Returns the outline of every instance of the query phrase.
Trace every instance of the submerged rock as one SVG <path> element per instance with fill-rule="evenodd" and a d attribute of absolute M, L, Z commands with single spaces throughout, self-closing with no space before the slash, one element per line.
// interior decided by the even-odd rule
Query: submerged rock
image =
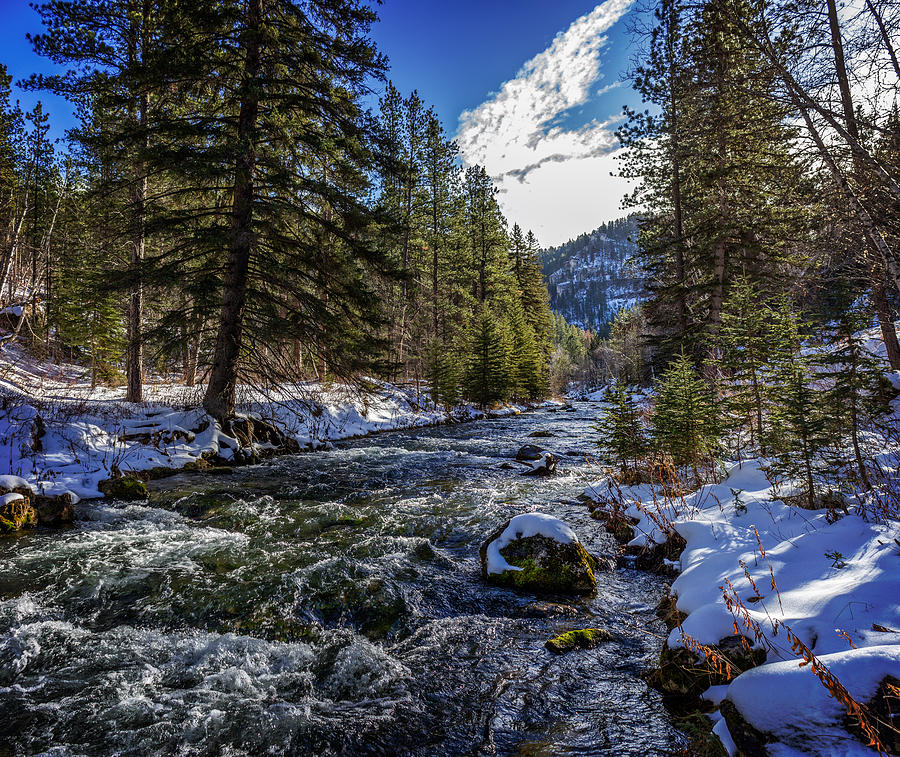
<path fill-rule="evenodd" d="M 522 475 L 531 476 L 548 476 L 554 474 L 556 471 L 558 459 L 555 455 L 549 452 L 544 452 L 538 459 L 532 462 L 530 469 L 523 472 Z"/>
<path fill-rule="evenodd" d="M 539 430 L 528 434 L 528 438 L 550 438 L 556 436 L 553 432 L 546 430 Z"/>
<path fill-rule="evenodd" d="M 612 640 L 612 635 L 607 629 L 591 628 L 573 630 L 551 638 L 545 643 L 545 647 L 552 652 L 559 654 L 578 649 L 589 649 L 595 647 L 603 642 Z"/>
<path fill-rule="evenodd" d="M 0 496 L 0 533 L 14 532 L 29 527 L 35 527 L 37 523 L 37 514 L 27 498 L 19 493 L 12 492 Z"/>
<path fill-rule="evenodd" d="M 569 526 L 562 521 L 540 513 L 529 513 L 515 517 L 493 532 L 481 546 L 480 555 L 483 576 L 488 582 L 528 591 L 547 594 L 561 593 L 586 594 L 593 592 L 597 586 L 594 571 L 598 566 L 596 561 L 585 549 Z"/>
<path fill-rule="evenodd" d="M 531 618 L 547 618 L 570 617 L 578 614 L 577 608 L 571 605 L 545 601 L 538 601 L 531 603 L 524 608 L 523 613 L 524 617 Z"/>

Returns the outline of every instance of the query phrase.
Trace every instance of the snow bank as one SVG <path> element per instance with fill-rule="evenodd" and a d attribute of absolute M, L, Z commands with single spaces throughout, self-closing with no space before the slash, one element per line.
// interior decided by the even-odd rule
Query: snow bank
<path fill-rule="evenodd" d="M 551 516 L 536 512 L 517 515 L 512 518 L 500 536 L 489 544 L 486 553 L 488 574 L 501 574 L 508 570 L 519 571 L 523 568 L 510 565 L 499 552 L 512 542 L 518 539 L 536 536 L 543 536 L 563 544 L 568 544 L 578 541 L 577 537 L 572 529 L 564 522 Z"/>
<path fill-rule="evenodd" d="M 768 663 L 745 673 L 734 680 L 728 690 L 728 699 L 737 707 L 748 722 L 759 730 L 776 736 L 781 743 L 799 749 L 809 748 L 811 733 L 815 735 L 824 753 L 847 755 L 871 755 L 873 751 L 854 741 L 840 725 L 845 715 L 844 707 L 831 696 L 816 677 L 793 661 Z M 873 696 L 885 674 L 900 677 L 900 645 L 890 644 L 855 650 L 847 650 L 819 656 L 820 661 L 836 676 L 856 701 L 865 702 Z"/>
<path fill-rule="evenodd" d="M 667 500 L 649 486 L 615 488 L 608 480 L 588 486 L 584 495 L 597 501 L 616 496 L 627 505 L 626 512 L 639 520 L 635 545 L 665 540 L 658 523 L 664 520 L 687 541 L 680 558 L 680 574 L 670 588 L 687 619 L 667 637 L 669 647 L 682 647 L 688 639 L 711 646 L 734 633 L 734 623 L 768 654 L 765 664 L 736 677 L 725 689 L 708 692 L 714 703 L 727 696 L 751 724 L 793 748 L 831 754 L 874 754 L 842 729 L 844 707 L 831 697 L 809 666 L 799 667 L 800 660 L 788 641 L 785 626 L 834 673 L 857 700 L 865 703 L 886 675 L 900 676 L 900 522 L 875 523 L 850 513 L 834 521 L 834 512 L 785 506 L 765 477 L 762 459 L 727 466 L 727 477 L 719 484 L 707 485 L 682 499 Z M 725 594 L 741 602 L 735 616 L 726 604 Z M 761 637 L 745 628 L 748 619 Z M 716 722 L 717 733 L 724 732 L 725 722 Z"/>
<path fill-rule="evenodd" d="M 3 369 L 0 373 L 0 460 L 11 475 L 0 476 L 0 488 L 8 490 L 24 486 L 40 494 L 55 495 L 70 492 L 75 500 L 102 496 L 97 485 L 117 472 L 128 473 L 158 468 L 179 469 L 208 455 L 232 460 L 241 444 L 199 407 L 202 388 L 189 388 L 177 383 L 149 383 L 145 388 L 145 404 L 124 403 L 124 389 L 90 388 L 78 367 L 40 363 L 9 343 L 2 348 Z M 244 416 L 268 421 L 305 449 L 325 449 L 334 441 L 384 431 L 517 414 L 529 407 L 514 404 L 485 412 L 468 405 L 448 411 L 432 402 L 425 387 L 398 386 L 368 379 L 366 389 L 340 384 L 305 383 L 286 386 L 274 391 L 260 391 L 244 386 L 238 387 L 239 409 Z M 547 401 L 537 406 L 557 406 L 562 403 Z M 256 452 L 264 451 L 267 445 L 256 445 Z"/>

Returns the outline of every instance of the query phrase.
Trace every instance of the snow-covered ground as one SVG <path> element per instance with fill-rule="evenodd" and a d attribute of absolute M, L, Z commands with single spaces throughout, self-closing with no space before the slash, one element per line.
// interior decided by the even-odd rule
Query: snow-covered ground
<path fill-rule="evenodd" d="M 883 472 L 878 496 L 858 494 L 847 499 L 847 509 L 809 510 L 787 505 L 781 498 L 793 493 L 790 481 L 773 488 L 764 471 L 766 460 L 754 459 L 726 464 L 722 482 L 706 485 L 687 495 L 668 495 L 650 485 L 620 487 L 605 478 L 586 488 L 585 495 L 596 501 L 623 504 L 626 515 L 638 521 L 630 547 L 662 544 L 674 530 L 687 542 L 676 567 L 680 571 L 671 588 L 678 610 L 687 616 L 666 639 L 669 648 L 711 646 L 738 632 L 767 653 L 764 664 L 741 673 L 726 685 L 713 687 L 703 697 L 718 705 L 727 698 L 750 725 L 774 741 L 767 747 L 771 755 L 866 755 L 878 753 L 845 729 L 849 701 L 865 703 L 873 698 L 886 676 L 900 677 L 900 508 L 890 504 L 900 502 L 900 452 L 885 438 L 873 454 Z M 715 730 L 732 756 L 736 752 L 724 719 L 714 712 Z M 876 333 L 868 334 L 872 353 L 884 352 Z M 893 401 L 894 420 L 900 419 L 900 400 Z M 894 727 L 900 727 L 900 716 L 895 715 Z M 900 374 L 889 376 L 897 386 Z"/>
<path fill-rule="evenodd" d="M 190 388 L 174 382 L 147 383 L 144 404 L 124 403 L 124 388 L 89 387 L 81 368 L 69 365 L 55 366 L 32 358 L 8 344 L 0 355 L 0 472 L 19 476 L 40 493 L 56 495 L 69 490 L 78 498 L 102 497 L 97 484 L 116 472 L 143 471 L 156 467 L 182 468 L 208 454 L 229 460 L 241 445 L 200 408 L 203 387 Z M 430 401 L 425 387 L 403 387 L 372 380 L 363 388 L 339 384 L 300 383 L 269 392 L 239 386 L 239 411 L 269 421 L 306 449 L 320 448 L 334 441 L 389 430 L 472 420 L 486 415 L 469 404 L 448 411 Z M 526 407 L 510 405 L 490 411 L 490 416 L 520 413 Z"/>

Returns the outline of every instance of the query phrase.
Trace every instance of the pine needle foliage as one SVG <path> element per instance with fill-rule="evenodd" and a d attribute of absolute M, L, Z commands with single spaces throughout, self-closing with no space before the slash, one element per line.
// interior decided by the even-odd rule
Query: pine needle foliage
<path fill-rule="evenodd" d="M 702 464 L 714 456 L 720 450 L 721 428 L 719 407 L 711 389 L 700 375 L 689 357 L 683 351 L 671 363 L 656 385 L 656 403 L 652 417 L 652 431 L 654 443 L 658 451 L 671 457 L 676 466 L 690 466 L 697 479 Z"/>
<path fill-rule="evenodd" d="M 623 479 L 638 469 L 640 461 L 646 456 L 649 450 L 649 441 L 640 410 L 629 387 L 616 380 L 605 389 L 602 400 L 604 405 L 596 427 L 599 434 L 597 445 L 601 459 L 606 463 L 617 467 Z"/>

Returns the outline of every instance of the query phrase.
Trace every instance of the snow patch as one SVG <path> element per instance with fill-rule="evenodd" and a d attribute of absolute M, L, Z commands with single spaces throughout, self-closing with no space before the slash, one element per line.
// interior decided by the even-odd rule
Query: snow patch
<path fill-rule="evenodd" d="M 517 539 L 539 536 L 543 536 L 563 544 L 567 544 L 579 541 L 574 532 L 565 522 L 543 513 L 533 512 L 518 515 L 512 518 L 507 526 L 498 538 L 490 543 L 486 551 L 488 574 L 501 574 L 506 570 L 519 571 L 523 568 L 510 565 L 499 552 Z"/>

